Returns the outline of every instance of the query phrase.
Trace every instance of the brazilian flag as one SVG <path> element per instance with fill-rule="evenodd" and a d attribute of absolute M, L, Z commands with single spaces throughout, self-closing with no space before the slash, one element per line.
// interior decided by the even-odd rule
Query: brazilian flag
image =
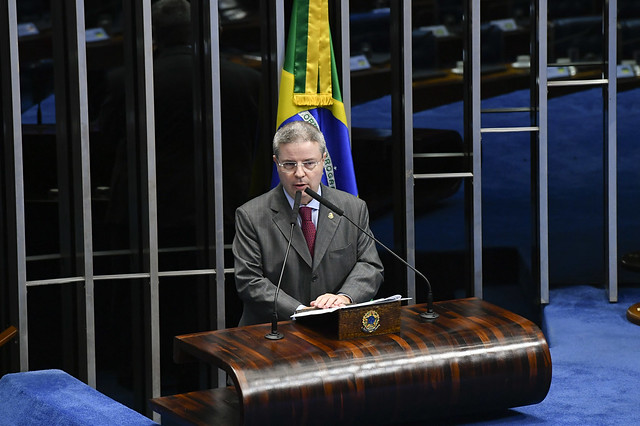
<path fill-rule="evenodd" d="M 328 154 L 324 166 L 325 172 L 322 180 L 326 185 L 357 195 L 357 190 L 345 110 L 340 91 L 330 31 L 328 15 L 328 0 L 294 0 L 284 63 L 281 77 L 276 128 L 295 120 L 302 120 L 312 123 L 321 130 L 326 140 Z M 278 181 L 278 174 L 273 172 L 275 185 Z"/>

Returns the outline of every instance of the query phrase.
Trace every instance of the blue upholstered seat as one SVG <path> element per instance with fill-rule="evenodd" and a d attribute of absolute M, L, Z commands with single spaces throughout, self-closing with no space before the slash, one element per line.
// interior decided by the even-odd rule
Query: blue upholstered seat
<path fill-rule="evenodd" d="M 28 372 L 8 374 L 0 378 L 0 425 L 48 425 L 157 425 L 152 420 L 108 397 L 61 370 L 41 370 Z"/>

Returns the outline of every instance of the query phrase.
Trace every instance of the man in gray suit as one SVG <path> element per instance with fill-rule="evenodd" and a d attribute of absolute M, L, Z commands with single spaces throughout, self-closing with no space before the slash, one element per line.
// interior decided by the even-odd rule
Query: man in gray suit
<path fill-rule="evenodd" d="M 273 142 L 273 159 L 277 166 L 280 184 L 268 192 L 248 202 L 236 210 L 236 231 L 233 247 L 235 262 L 235 278 L 238 294 L 244 305 L 240 325 L 270 322 L 272 317 L 275 292 L 290 234 L 292 209 L 296 191 L 302 191 L 301 205 L 311 208 L 311 216 L 315 230 L 315 242 L 308 243 L 300 226 L 295 226 L 289 255 L 282 279 L 277 306 L 279 319 L 287 319 L 301 306 L 328 308 L 371 300 L 376 294 L 383 280 L 383 268 L 373 241 L 345 219 L 313 200 L 304 190 L 308 187 L 345 211 L 343 213 L 369 232 L 369 216 L 366 203 L 355 196 L 322 184 L 323 164 L 326 157 L 326 146 L 323 134 L 312 125 L 301 121 L 295 121 L 282 127 L 276 132 Z"/>

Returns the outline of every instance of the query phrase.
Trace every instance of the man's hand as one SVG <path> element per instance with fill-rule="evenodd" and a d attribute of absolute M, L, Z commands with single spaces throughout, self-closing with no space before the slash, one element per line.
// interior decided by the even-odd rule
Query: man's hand
<path fill-rule="evenodd" d="M 351 303 L 350 299 L 344 295 L 338 295 L 329 293 L 325 293 L 309 304 L 312 306 L 320 309 L 324 309 L 337 307 L 341 307 Z"/>

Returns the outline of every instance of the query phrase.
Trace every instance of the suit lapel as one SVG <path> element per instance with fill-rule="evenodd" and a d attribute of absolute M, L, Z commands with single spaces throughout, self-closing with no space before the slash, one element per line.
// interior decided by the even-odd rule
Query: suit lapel
<path fill-rule="evenodd" d="M 342 218 L 323 205 L 321 205 L 319 210 L 317 231 L 314 251 L 313 268 L 315 269 L 327 252 L 329 245 L 333 238 L 340 222 Z M 326 189 L 327 187 L 323 185 L 323 197 L 324 197 L 333 202 L 330 196 L 330 191 Z"/>
<path fill-rule="evenodd" d="M 270 207 L 274 213 L 273 220 L 275 224 L 280 230 L 288 241 L 291 230 L 291 225 L 290 221 L 291 213 L 291 207 L 288 202 L 281 184 L 276 189 L 274 196 L 270 204 Z M 295 226 L 292 241 L 292 247 L 304 260 L 311 268 L 312 265 L 312 259 L 301 229 L 299 226 Z"/>

